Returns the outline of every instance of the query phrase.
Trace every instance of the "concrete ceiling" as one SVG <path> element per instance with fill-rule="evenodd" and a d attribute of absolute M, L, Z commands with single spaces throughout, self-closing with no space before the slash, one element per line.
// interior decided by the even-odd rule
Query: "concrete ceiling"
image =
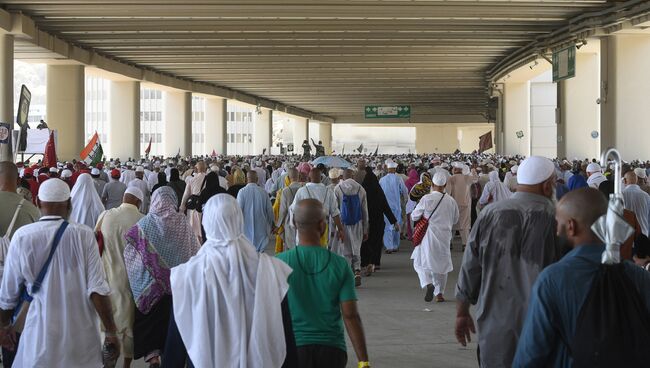
<path fill-rule="evenodd" d="M 22 13 L 30 17 L 40 29 L 78 46 L 124 62 L 187 79 L 221 86 L 334 118 L 339 122 L 361 122 L 364 104 L 409 104 L 413 106 L 414 122 L 447 122 L 455 119 L 467 122 L 481 122 L 486 109 L 487 95 L 486 72 L 506 56 L 568 24 L 568 20 L 578 15 L 610 6 L 606 0 L 513 0 L 507 1 L 425 0 L 333 0 L 320 2 L 305 0 L 217 0 L 159 1 L 147 0 L 48 0 L 18 1 L 2 1 L 5 11 Z"/>

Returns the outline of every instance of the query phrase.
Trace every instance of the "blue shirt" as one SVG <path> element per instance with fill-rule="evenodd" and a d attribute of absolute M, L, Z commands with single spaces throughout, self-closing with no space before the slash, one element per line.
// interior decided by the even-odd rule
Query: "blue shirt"
<path fill-rule="evenodd" d="M 263 252 L 268 245 L 271 231 L 274 220 L 274 216 L 272 207 L 268 193 L 256 184 L 250 183 L 240 190 L 237 196 L 237 201 L 241 207 L 244 219 L 244 234 L 255 247 L 258 252 Z"/>
<path fill-rule="evenodd" d="M 512 367 L 572 367 L 573 360 L 566 344 L 571 342 L 575 335 L 576 324 L 580 310 L 585 302 L 601 263 L 601 255 L 604 250 L 604 245 L 583 245 L 575 248 L 556 263 L 544 269 L 534 284 L 527 314 Z M 631 263 L 625 262 L 625 274 L 631 279 L 650 313 L 650 273 Z"/>

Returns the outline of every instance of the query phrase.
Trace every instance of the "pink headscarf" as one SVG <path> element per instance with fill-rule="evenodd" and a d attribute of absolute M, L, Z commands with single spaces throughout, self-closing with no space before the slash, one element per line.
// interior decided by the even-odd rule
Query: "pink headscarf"
<path fill-rule="evenodd" d="M 306 162 L 303 162 L 299 164 L 297 168 L 300 174 L 309 175 L 310 172 L 312 168 L 310 164 Z"/>
<path fill-rule="evenodd" d="M 420 176 L 419 178 L 418 172 L 414 169 L 410 169 L 409 173 L 408 174 L 408 178 L 405 182 L 406 187 L 409 191 L 410 192 L 413 186 L 418 183 Z"/>

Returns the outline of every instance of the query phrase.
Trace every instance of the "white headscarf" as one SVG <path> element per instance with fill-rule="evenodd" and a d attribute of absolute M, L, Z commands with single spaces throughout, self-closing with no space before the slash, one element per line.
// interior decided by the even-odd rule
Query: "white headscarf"
<path fill-rule="evenodd" d="M 89 174 L 85 173 L 79 176 L 71 192 L 71 196 L 72 210 L 70 216 L 70 220 L 77 223 L 84 224 L 93 229 L 95 226 L 100 215 L 105 209 L 94 185 L 92 177 Z"/>
<path fill-rule="evenodd" d="M 486 183 L 486 189 L 489 190 L 493 197 L 493 202 L 497 202 L 511 197 L 512 193 L 509 189 L 506 184 L 502 183 L 499 179 L 499 174 L 496 170 L 489 173 L 489 180 L 490 186 L 493 186 L 493 189 L 490 190 L 489 185 L 488 187 Z"/>
<path fill-rule="evenodd" d="M 226 194 L 218 194 L 209 200 L 203 209 L 203 225 L 205 229 L 207 240 L 196 256 L 186 263 L 172 269 L 171 282 L 175 320 L 192 362 L 197 367 L 280 367 L 285 360 L 286 350 L 281 305 L 289 286 L 287 280 L 292 269 L 281 261 L 256 252 L 255 248 L 243 235 L 243 214 L 234 197 Z"/>

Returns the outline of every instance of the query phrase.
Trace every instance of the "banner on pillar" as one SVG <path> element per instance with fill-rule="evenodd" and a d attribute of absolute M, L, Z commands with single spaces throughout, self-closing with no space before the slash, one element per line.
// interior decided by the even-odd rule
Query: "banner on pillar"
<path fill-rule="evenodd" d="M 479 137 L 479 148 L 478 153 L 480 154 L 492 148 L 493 148 L 492 134 L 491 130 L 485 134 Z"/>
<path fill-rule="evenodd" d="M 569 79 L 575 77 L 576 59 L 576 46 L 572 46 L 555 52 L 553 52 L 552 58 L 553 82 L 557 82 L 563 80 Z"/>
<path fill-rule="evenodd" d="M 80 158 L 84 161 L 90 166 L 94 166 L 102 160 L 103 156 L 103 150 L 97 131 L 95 133 L 86 147 L 84 148 L 80 154 Z"/>

